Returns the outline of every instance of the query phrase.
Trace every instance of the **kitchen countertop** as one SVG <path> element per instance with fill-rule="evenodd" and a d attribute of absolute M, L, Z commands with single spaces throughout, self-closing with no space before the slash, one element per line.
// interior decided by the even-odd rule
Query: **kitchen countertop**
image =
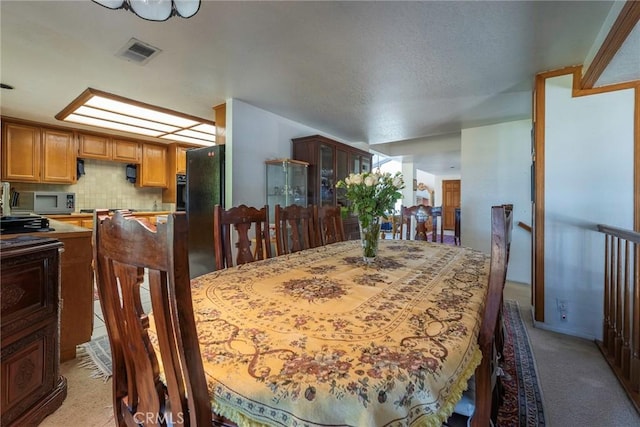
<path fill-rule="evenodd" d="M 43 215 L 50 219 L 63 219 L 72 217 L 75 218 L 92 218 L 94 213 L 85 213 L 75 212 L 70 214 L 50 215 Z M 134 215 L 142 215 L 146 216 L 153 215 L 166 215 L 172 212 L 170 211 L 135 211 L 131 213 Z"/>
<path fill-rule="evenodd" d="M 43 231 L 23 233 L 5 234 L 0 235 L 0 239 L 4 240 L 21 236 L 38 236 L 54 238 L 75 237 L 84 237 L 85 235 L 90 236 L 92 235 L 92 230 L 82 227 L 58 221 L 49 217 L 49 226 L 55 230 L 51 231 Z"/>

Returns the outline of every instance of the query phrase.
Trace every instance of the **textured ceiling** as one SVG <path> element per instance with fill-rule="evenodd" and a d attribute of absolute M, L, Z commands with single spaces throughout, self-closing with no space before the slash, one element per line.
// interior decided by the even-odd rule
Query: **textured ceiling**
<path fill-rule="evenodd" d="M 173 18 L 163 23 L 147 22 L 126 11 L 112 11 L 89 1 L 4 1 L 0 2 L 1 60 L 1 81 L 16 87 L 14 91 L 1 91 L 2 115 L 55 123 L 54 115 L 88 87 L 202 117 L 213 119 L 212 107 L 233 97 L 360 146 L 368 144 L 380 152 L 403 154 L 399 148 L 443 140 L 441 135 L 459 134 L 461 128 L 530 117 L 532 81 L 537 72 L 583 63 L 605 21 L 613 2 L 584 1 L 344 2 L 230 2 L 204 1 L 198 14 L 190 19 Z M 132 36 L 163 50 L 145 66 L 127 62 L 114 55 Z M 441 159 L 426 170 L 436 174 L 459 171 L 459 148 L 438 153 L 428 150 L 430 160 Z M 639 77 L 637 36 L 617 66 L 634 79 Z M 613 72 L 605 78 L 616 81 L 619 71 Z"/>

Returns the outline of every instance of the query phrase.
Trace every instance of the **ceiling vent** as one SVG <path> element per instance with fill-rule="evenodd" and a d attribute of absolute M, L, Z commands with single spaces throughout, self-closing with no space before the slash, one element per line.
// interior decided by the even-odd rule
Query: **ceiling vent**
<path fill-rule="evenodd" d="M 131 62 L 134 62 L 140 65 L 144 65 L 145 64 L 154 57 L 161 52 L 161 50 L 149 44 L 133 38 L 131 38 L 118 52 L 116 56 Z"/>

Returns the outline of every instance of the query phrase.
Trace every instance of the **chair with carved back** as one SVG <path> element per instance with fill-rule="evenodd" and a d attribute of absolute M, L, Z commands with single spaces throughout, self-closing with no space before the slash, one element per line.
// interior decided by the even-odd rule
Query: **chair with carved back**
<path fill-rule="evenodd" d="M 345 241 L 346 240 L 342 218 L 342 211 L 340 206 L 321 206 L 316 208 L 316 222 L 318 241 L 320 245 L 325 245 L 333 243 Z"/>
<path fill-rule="evenodd" d="M 306 207 L 295 205 L 283 207 L 278 204 L 274 208 L 275 220 L 276 251 L 278 255 L 282 255 L 300 251 L 304 249 L 312 248 L 317 246 L 316 241 L 315 208 L 312 204 Z"/>
<path fill-rule="evenodd" d="M 454 244 L 458 246 L 462 245 L 461 244 L 461 211 L 460 207 L 456 207 L 454 210 Z"/>
<path fill-rule="evenodd" d="M 440 243 L 444 243 L 444 226 L 443 211 L 441 206 L 437 207 L 433 206 L 435 207 L 431 207 L 430 220 L 432 227 L 432 231 L 431 238 L 432 242 L 437 242 L 439 236 Z M 437 232 L 439 227 L 439 233 Z"/>
<path fill-rule="evenodd" d="M 431 207 L 426 205 L 414 205 L 416 206 L 404 207 L 401 208 L 401 229 L 400 234 L 402 239 L 402 231 L 404 231 L 405 239 L 408 240 L 421 240 L 425 241 L 429 239 L 427 233 L 428 232 L 429 218 L 431 215 Z M 413 239 L 411 235 L 412 233 L 412 224 L 414 224 L 415 233 Z"/>
<path fill-rule="evenodd" d="M 482 355 L 482 360 L 468 384 L 468 387 L 453 412 L 468 417 L 468 426 L 475 427 L 484 427 L 495 424 L 498 409 L 502 398 L 500 390 L 497 386 L 499 373 L 499 361 L 502 356 L 504 338 L 502 324 L 503 291 L 505 284 L 509 257 L 513 219 L 512 210 L 512 205 L 492 206 L 491 223 L 491 256 L 487 295 L 478 338 L 478 342 Z"/>
<path fill-rule="evenodd" d="M 216 270 L 269 258 L 273 257 L 270 238 L 268 206 L 261 207 L 260 209 L 243 205 L 224 210 L 221 205 L 214 205 L 214 250 Z M 255 247 L 252 251 L 252 241 L 255 241 Z M 236 252 L 235 263 L 233 256 Z"/>
<path fill-rule="evenodd" d="M 113 372 L 113 407 L 116 426 L 152 426 L 167 425 L 170 420 L 176 425 L 192 426 L 217 425 L 234 425 L 212 413 L 199 346 L 191 297 L 187 243 L 188 226 L 185 213 L 173 213 L 168 216 L 167 222 L 155 226 L 135 218 L 128 213 L 120 211 L 111 216 L 102 211 L 94 213 L 94 259 L 97 285 L 111 349 Z M 153 316 L 145 313 L 141 300 L 141 286 L 144 280 L 145 268 L 148 272 L 148 285 Z M 158 344 L 152 345 L 153 334 L 148 332 L 152 324 Z"/>

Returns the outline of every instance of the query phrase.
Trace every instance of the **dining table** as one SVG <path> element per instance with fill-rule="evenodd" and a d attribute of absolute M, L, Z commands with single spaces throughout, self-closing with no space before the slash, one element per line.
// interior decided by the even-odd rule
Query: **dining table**
<path fill-rule="evenodd" d="M 201 353 L 213 410 L 241 426 L 440 426 L 450 415 L 481 359 L 477 339 L 487 292 L 490 258 L 488 254 L 469 248 L 422 241 L 398 240 L 381 240 L 375 262 L 368 264 L 363 261 L 361 242 L 354 240 L 319 247 L 208 273 L 191 280 L 192 296 Z"/>

